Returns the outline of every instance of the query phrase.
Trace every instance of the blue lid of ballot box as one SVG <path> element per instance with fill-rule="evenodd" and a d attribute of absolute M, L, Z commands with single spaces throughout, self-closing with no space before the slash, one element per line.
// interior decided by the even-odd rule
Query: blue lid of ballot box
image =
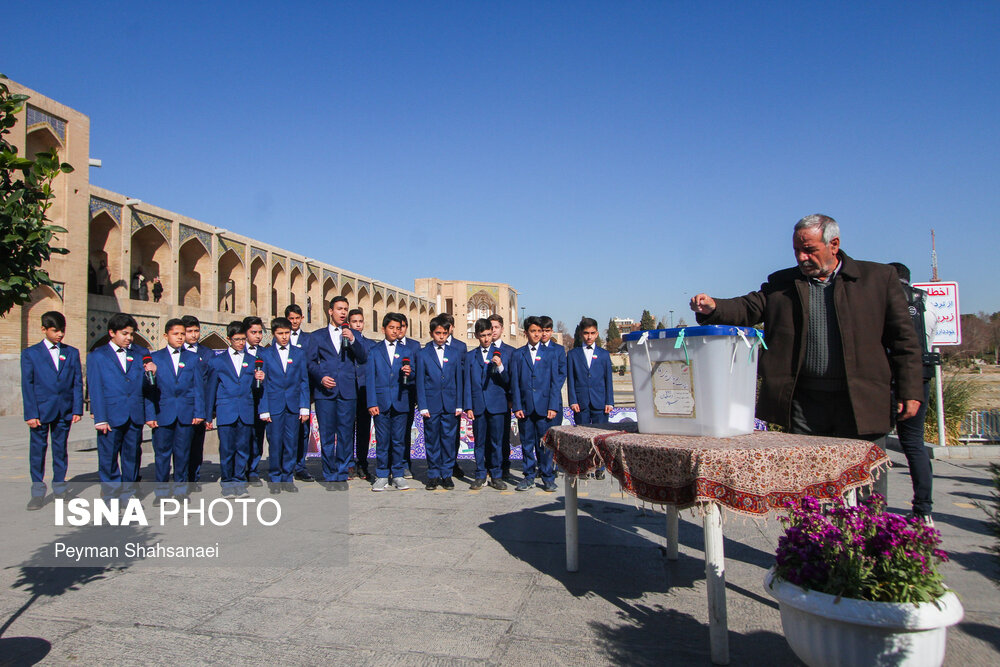
<path fill-rule="evenodd" d="M 677 337 L 682 330 L 686 338 L 698 336 L 738 336 L 740 330 L 748 337 L 757 336 L 756 329 L 749 327 L 740 327 L 729 325 L 704 325 L 679 328 L 661 329 L 645 331 L 638 331 L 625 334 L 622 338 L 625 342 L 637 341 L 644 334 L 648 334 L 648 339 L 672 339 Z"/>

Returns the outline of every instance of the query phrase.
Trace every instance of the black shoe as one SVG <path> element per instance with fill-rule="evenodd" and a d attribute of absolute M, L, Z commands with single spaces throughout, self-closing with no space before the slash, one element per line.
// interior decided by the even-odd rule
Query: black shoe
<path fill-rule="evenodd" d="M 359 479 L 364 479 L 370 483 L 374 483 L 376 477 L 371 473 L 367 467 L 358 467 L 357 472 Z"/>
<path fill-rule="evenodd" d="M 474 479 L 470 486 L 470 490 L 479 490 L 485 485 L 486 481 L 485 479 Z"/>
<path fill-rule="evenodd" d="M 555 492 L 558 488 L 554 481 L 550 482 L 545 482 L 542 487 L 544 492 Z"/>
<path fill-rule="evenodd" d="M 606 476 L 605 470 L 601 469 L 600 469 L 594 472 L 594 479 L 597 480 L 603 480 L 607 477 Z"/>
<path fill-rule="evenodd" d="M 45 500 L 44 496 L 33 496 L 29 501 L 26 506 L 26 510 L 30 511 L 34 511 L 42 509 L 45 504 Z"/>
<path fill-rule="evenodd" d="M 195 492 L 199 493 L 203 491 L 202 484 L 199 482 L 192 482 L 191 485 L 192 491 Z"/>
<path fill-rule="evenodd" d="M 521 492 L 528 490 L 534 486 L 534 478 L 526 478 L 516 485 L 515 490 Z"/>
<path fill-rule="evenodd" d="M 248 479 L 248 485 L 255 487 L 262 487 L 264 482 L 258 477 Z"/>
<path fill-rule="evenodd" d="M 451 490 L 455 488 L 454 481 L 450 478 L 443 478 L 440 482 L 440 487 L 447 490 Z"/>
<path fill-rule="evenodd" d="M 507 485 L 503 480 L 491 479 L 489 483 L 489 486 L 499 491 L 505 490 L 507 489 Z"/>
<path fill-rule="evenodd" d="M 293 493 L 298 493 L 299 489 L 295 485 L 293 482 L 282 483 L 282 490 L 286 492 Z"/>
<path fill-rule="evenodd" d="M 316 481 L 314 477 L 306 470 L 294 473 L 294 479 L 304 482 L 312 482 Z"/>
<path fill-rule="evenodd" d="M 268 482 L 268 489 L 269 493 L 273 495 L 280 494 L 283 489 L 281 483 L 272 482 Z"/>
<path fill-rule="evenodd" d="M 349 490 L 349 485 L 347 481 L 335 481 L 326 483 L 326 491 L 345 491 Z"/>
<path fill-rule="evenodd" d="M 455 478 L 461 479 L 465 477 L 464 471 L 462 469 L 459 465 L 455 465 L 453 469 L 453 474 L 451 475 Z"/>
<path fill-rule="evenodd" d="M 433 491 L 435 489 L 440 485 L 441 481 L 439 478 L 429 478 L 425 485 L 425 489 L 429 491 Z"/>

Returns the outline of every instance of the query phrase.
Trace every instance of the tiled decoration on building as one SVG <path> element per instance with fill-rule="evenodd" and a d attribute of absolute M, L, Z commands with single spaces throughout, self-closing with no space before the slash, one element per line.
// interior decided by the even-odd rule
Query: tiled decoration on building
<path fill-rule="evenodd" d="M 358 280 L 356 286 L 356 290 L 360 293 L 361 288 L 365 289 L 368 294 L 371 295 L 373 290 L 371 282 L 364 281 Z M 378 291 L 376 288 L 376 294 Z"/>
<path fill-rule="evenodd" d="M 323 268 L 323 278 L 324 286 L 328 279 L 332 279 L 335 287 L 339 284 L 339 277 L 337 273 Z"/>
<path fill-rule="evenodd" d="M 233 240 L 225 238 L 220 236 L 218 240 L 220 251 L 220 256 L 229 250 L 233 250 L 241 260 L 241 262 L 245 261 L 246 251 L 246 244 Z"/>
<path fill-rule="evenodd" d="M 96 215 L 102 211 L 106 211 L 120 226 L 121 220 L 122 207 L 115 203 L 91 196 L 89 206 L 90 218 L 93 219 Z"/>
<path fill-rule="evenodd" d="M 280 265 L 282 269 L 287 269 L 287 258 L 281 255 L 276 254 L 272 253 L 272 270 L 274 265 Z"/>
<path fill-rule="evenodd" d="M 26 125 L 29 130 L 34 126 L 38 124 L 47 124 L 64 145 L 66 141 L 66 121 L 65 121 L 32 106 L 28 105 L 26 111 Z"/>
<path fill-rule="evenodd" d="M 58 282 L 52 281 L 52 289 L 54 290 L 61 300 L 65 299 L 64 293 L 65 287 L 65 282 Z"/>
<path fill-rule="evenodd" d="M 209 232 L 183 224 L 179 224 L 179 243 L 182 247 L 186 241 L 192 237 L 196 238 L 204 245 L 206 250 L 211 254 L 211 235 Z"/>
<path fill-rule="evenodd" d="M 87 341 L 89 350 L 100 340 L 107 335 L 107 322 L 114 313 L 104 311 L 90 310 L 87 323 L 88 335 Z M 136 333 L 152 346 L 156 347 L 160 337 L 159 316 L 136 316 L 138 327 Z M 143 341 L 137 341 L 136 343 L 142 345 Z"/>
<path fill-rule="evenodd" d="M 305 267 L 303 262 L 295 259 L 291 259 L 290 262 L 291 269 L 293 270 L 297 268 L 302 275 L 305 275 Z"/>
<path fill-rule="evenodd" d="M 495 302 L 499 303 L 499 288 L 496 286 L 492 286 L 472 284 L 467 284 L 467 299 L 471 299 L 471 297 L 481 291 L 485 292 L 493 298 Z"/>
<path fill-rule="evenodd" d="M 341 274 L 341 285 L 346 284 L 351 286 L 353 291 L 357 293 L 357 279 L 353 277 Z"/>
<path fill-rule="evenodd" d="M 319 269 L 315 265 L 307 264 L 308 273 L 319 281 L 320 277 Z"/>
<path fill-rule="evenodd" d="M 132 211 L 132 234 L 149 225 L 155 226 L 163 235 L 169 246 L 171 238 L 171 221 L 161 218 L 157 216 L 137 211 Z"/>
<path fill-rule="evenodd" d="M 251 246 L 250 251 L 250 261 L 252 265 L 254 259 L 259 258 L 266 266 L 267 262 L 267 253 L 265 250 L 255 247 Z"/>
<path fill-rule="evenodd" d="M 398 293 L 394 290 L 387 289 L 386 291 L 387 299 L 390 298 L 396 299 L 397 294 Z"/>

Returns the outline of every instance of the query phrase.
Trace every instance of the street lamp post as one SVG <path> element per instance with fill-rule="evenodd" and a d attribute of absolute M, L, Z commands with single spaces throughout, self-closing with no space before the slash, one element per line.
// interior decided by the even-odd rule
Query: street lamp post
<path fill-rule="evenodd" d="M 673 310 L 669 310 L 670 318 L 670 327 L 673 328 L 674 326 L 673 313 L 674 311 Z"/>

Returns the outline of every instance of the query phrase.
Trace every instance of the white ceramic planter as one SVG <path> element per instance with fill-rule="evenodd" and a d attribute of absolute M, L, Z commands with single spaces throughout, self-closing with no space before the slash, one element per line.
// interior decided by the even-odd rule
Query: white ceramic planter
<path fill-rule="evenodd" d="M 783 630 L 790 647 L 801 660 L 811 667 L 870 665 L 915 666 L 940 666 L 944 660 L 947 628 L 963 618 L 963 609 L 956 595 L 949 591 L 935 603 L 908 604 L 904 603 L 873 602 L 842 598 L 837 602 L 835 596 L 807 590 L 776 577 L 773 568 L 764 579 L 765 590 L 779 602 Z"/>

